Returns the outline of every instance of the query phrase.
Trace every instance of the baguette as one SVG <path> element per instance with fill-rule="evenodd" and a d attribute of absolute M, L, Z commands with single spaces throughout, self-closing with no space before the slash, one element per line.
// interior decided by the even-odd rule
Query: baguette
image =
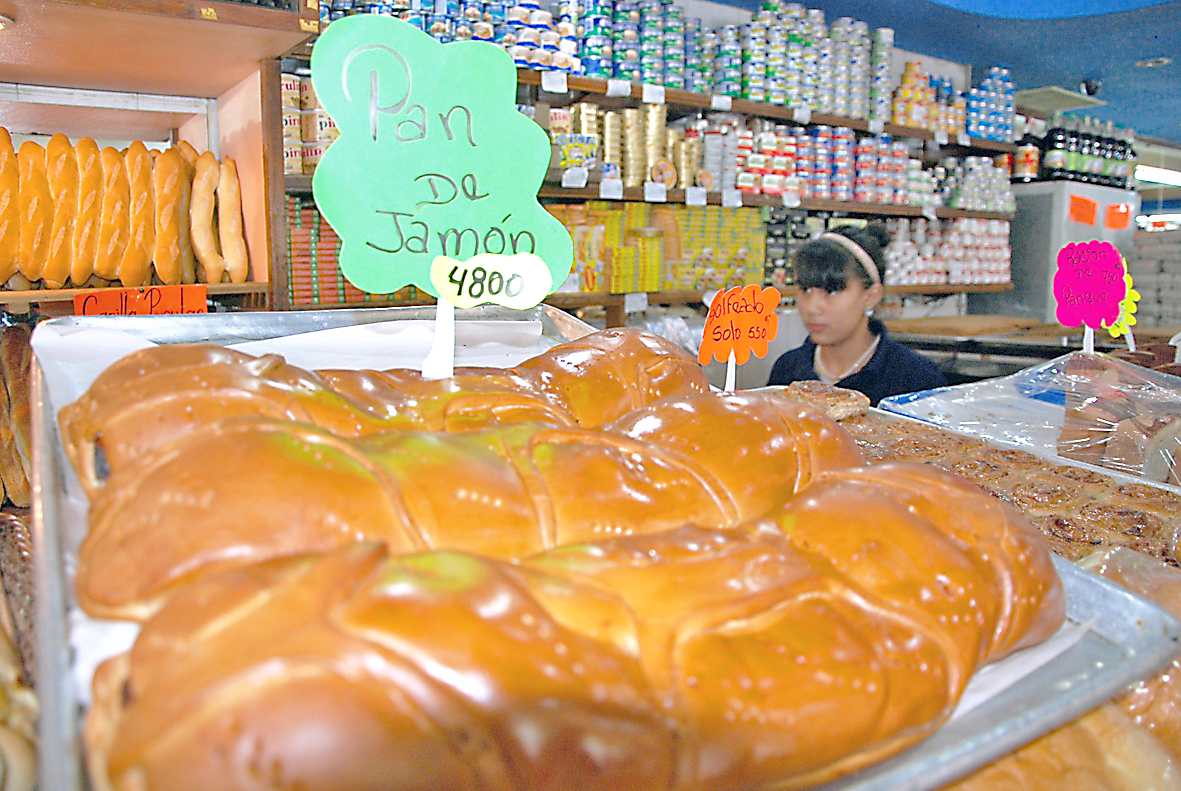
<path fill-rule="evenodd" d="M 185 199 L 186 165 L 178 149 L 170 148 L 159 155 L 155 163 L 153 173 L 153 187 L 156 216 L 155 221 L 155 247 L 153 259 L 156 274 L 160 281 L 168 286 L 182 283 L 185 267 L 183 260 L 183 250 L 187 247 L 191 252 L 191 243 L 188 238 L 188 214 Z"/>
<path fill-rule="evenodd" d="M 19 196 L 19 164 L 8 130 L 0 126 L 0 285 L 7 283 L 18 270 L 21 226 L 21 206 Z"/>
<path fill-rule="evenodd" d="M 218 232 L 226 273 L 231 283 L 239 284 L 246 282 L 249 274 L 249 257 L 243 230 L 243 218 L 240 185 L 236 164 L 233 159 L 227 158 L 221 163 L 219 182 L 217 188 L 218 220 Z"/>
<path fill-rule="evenodd" d="M 183 139 L 179 139 L 176 144 L 177 149 L 190 168 L 195 168 L 199 155 L 195 147 Z"/>
<path fill-rule="evenodd" d="M 75 144 L 75 154 L 79 177 L 77 213 L 73 229 L 70 278 L 73 285 L 78 288 L 86 287 L 94 272 L 103 205 L 103 174 L 100 151 L 93 138 L 82 137 Z"/>
<path fill-rule="evenodd" d="M 182 151 L 183 177 L 180 182 L 181 189 L 179 206 L 182 228 L 180 256 L 182 272 L 182 283 L 187 284 L 197 283 L 196 266 L 196 260 L 192 242 L 190 221 L 192 190 L 195 173 L 193 164 Z"/>
<path fill-rule="evenodd" d="M 10 421 L 14 445 L 26 490 L 31 479 L 32 464 L 30 380 L 32 361 L 31 332 L 25 324 L 15 324 L 5 328 L 0 336 L 0 367 L 7 396 L 8 410 L 7 417 Z"/>
<path fill-rule="evenodd" d="M 123 155 L 112 147 L 106 147 L 99 153 L 103 176 L 103 188 L 101 214 L 94 269 L 94 274 L 106 281 L 118 279 L 120 265 L 129 244 L 130 227 L 130 188 Z"/>
<path fill-rule="evenodd" d="M 49 254 L 42 273 L 42 279 L 48 288 L 63 288 L 70 276 L 72 264 L 73 229 L 78 211 L 79 173 L 74 148 L 64 134 L 54 134 L 46 146 L 48 180 L 53 203 L 53 216 Z"/>
<path fill-rule="evenodd" d="M 119 278 L 124 287 L 136 287 L 150 284 L 152 255 L 155 249 L 155 233 L 156 217 L 153 198 L 152 157 L 142 142 L 136 140 L 128 148 L 124 158 L 128 177 L 130 203 L 128 207 L 129 233 L 128 243 L 118 270 Z"/>
<path fill-rule="evenodd" d="M 53 205 L 46 172 L 46 157 L 44 148 L 32 141 L 25 141 L 17 152 L 20 174 L 21 231 L 18 270 L 30 283 L 40 280 L 44 266 L 49 257 L 53 218 Z"/>
<path fill-rule="evenodd" d="M 191 776 L 215 788 L 454 789 L 694 791 L 771 787 L 799 790 L 838 777 L 913 745 L 948 718 L 967 678 L 977 665 L 962 659 L 987 651 L 994 623 L 984 619 L 977 642 L 884 585 L 866 587 L 836 569 L 823 553 L 802 552 L 774 530 L 748 524 L 726 532 L 693 527 L 560 548 L 514 563 L 448 550 L 392 558 L 382 546 L 359 544 L 322 555 L 284 558 L 208 579 L 180 592 L 145 626 L 132 651 L 100 669 L 86 730 L 88 751 L 113 787 L 182 788 Z M 1058 579 L 998 578 L 975 545 L 945 541 L 941 549 L 983 595 L 1012 585 L 1039 616 L 1023 638 L 1043 640 L 1061 623 L 1061 609 L 1037 600 L 1039 590 L 1062 591 Z M 915 556 L 916 564 L 899 573 L 907 591 L 941 589 L 941 562 Z M 919 518 L 898 521 L 897 536 L 906 543 L 939 527 Z M 974 622 L 981 613 L 962 595 L 939 613 Z"/>
<path fill-rule="evenodd" d="M 98 453 L 110 471 L 202 425 L 236 416 L 267 416 L 310 423 L 347 438 L 400 429 L 459 431 L 533 420 L 557 426 L 597 427 L 666 396 L 708 393 L 708 383 L 697 361 L 682 348 L 658 336 L 635 329 L 618 328 L 599 332 L 555 346 L 514 369 L 458 368 L 452 380 L 424 380 L 417 370 L 306 372 L 273 355 L 257 358 L 218 346 L 193 344 L 150 347 L 122 358 L 100 374 L 81 398 L 61 409 L 60 424 L 64 447 L 88 493 L 102 485 L 94 470 Z M 578 398 L 578 383 L 595 398 Z"/>
<path fill-rule="evenodd" d="M 193 247 L 198 266 L 197 277 L 204 283 L 220 283 L 225 269 L 225 262 L 218 248 L 218 231 L 214 228 L 216 192 L 220 179 L 221 168 L 215 156 L 210 152 L 204 152 L 196 161 L 190 208 L 190 230 Z"/>

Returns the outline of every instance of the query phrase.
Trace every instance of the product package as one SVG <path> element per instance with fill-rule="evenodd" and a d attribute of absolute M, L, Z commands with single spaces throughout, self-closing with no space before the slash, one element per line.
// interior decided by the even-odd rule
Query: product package
<path fill-rule="evenodd" d="M 1171 486 L 1181 486 L 1181 377 L 1143 368 L 1102 353 L 1073 352 L 1009 376 L 969 384 L 902 395 L 882 400 L 881 408 L 1044 455 L 1086 463 Z"/>

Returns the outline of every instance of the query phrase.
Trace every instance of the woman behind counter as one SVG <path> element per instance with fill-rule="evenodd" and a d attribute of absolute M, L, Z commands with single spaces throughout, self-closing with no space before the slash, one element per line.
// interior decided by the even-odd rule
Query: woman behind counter
<path fill-rule="evenodd" d="M 863 228 L 845 227 L 823 234 L 804 245 L 796 255 L 797 310 L 810 336 L 801 346 L 782 355 L 773 365 L 768 385 L 785 385 L 798 380 L 817 380 L 864 393 L 875 407 L 884 397 L 945 385 L 945 380 L 935 365 L 925 358 L 889 338 L 884 324 L 871 316 L 883 295 L 882 274 L 885 269 L 884 247 L 889 243 L 889 233 L 879 224 Z"/>

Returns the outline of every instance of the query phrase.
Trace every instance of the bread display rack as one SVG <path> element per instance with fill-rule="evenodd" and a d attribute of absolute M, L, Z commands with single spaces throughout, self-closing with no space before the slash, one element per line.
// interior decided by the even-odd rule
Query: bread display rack
<path fill-rule="evenodd" d="M 254 272 L 253 281 L 239 285 L 213 284 L 207 290 L 213 300 L 246 307 L 259 307 L 267 301 L 274 251 L 282 248 L 282 229 L 272 221 L 272 207 L 283 203 L 282 158 L 278 110 L 267 101 L 272 86 L 278 91 L 278 58 L 319 28 L 316 3 L 301 3 L 295 11 L 220 2 L 133 0 L 111 4 L 53 0 L 12 3 L 4 1 L 0 11 L 12 20 L 0 33 L 0 124 L 15 134 L 65 134 L 72 139 L 83 136 L 119 143 L 136 139 L 164 142 L 186 140 L 221 157 L 231 157 L 239 164 L 247 241 Z M 33 291 L 0 291 L 0 304 L 15 312 L 26 312 L 30 304 L 71 302 L 80 289 L 37 290 Z"/>

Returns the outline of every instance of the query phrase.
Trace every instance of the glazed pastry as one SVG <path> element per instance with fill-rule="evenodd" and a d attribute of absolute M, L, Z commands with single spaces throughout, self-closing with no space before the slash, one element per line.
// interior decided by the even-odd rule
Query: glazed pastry
<path fill-rule="evenodd" d="M 324 551 L 360 540 L 380 540 L 399 553 L 430 548 L 455 548 L 509 559 L 561 545 L 691 524 L 727 528 L 764 514 L 806 487 L 822 471 L 861 463 L 854 442 L 830 420 L 804 406 L 768 392 L 667 397 L 596 430 L 525 423 L 457 433 L 394 431 L 350 441 L 301 423 L 254 418 L 213 422 L 116 469 L 90 502 L 90 530 L 80 548 L 76 587 L 81 605 L 93 616 L 142 619 L 155 610 L 175 585 L 217 570 L 294 552 Z"/>
<path fill-rule="evenodd" d="M 724 532 L 691 527 L 564 547 L 514 564 L 452 551 L 390 557 L 380 545 L 358 544 L 320 556 L 281 559 L 209 578 L 178 594 L 145 626 L 133 649 L 100 668 L 86 731 L 91 766 L 112 786 L 154 791 L 206 788 L 457 789 L 687 791 L 811 787 L 898 752 L 934 730 L 954 708 L 967 656 L 987 655 L 993 623 L 971 630 L 948 627 L 884 585 L 868 590 L 821 555 L 798 551 L 770 526 L 750 525 Z M 981 593 L 1033 581 L 1032 572 L 1004 581 L 945 541 L 940 550 L 966 566 L 960 579 Z M 1050 592 L 1043 609 L 1012 642 L 1042 639 L 1061 617 L 1055 577 L 1027 588 Z M 895 573 L 907 593 L 938 586 L 937 565 L 915 557 L 915 564 Z M 964 599 L 942 605 L 965 621 L 975 614 Z"/>
<path fill-rule="evenodd" d="M 149 348 L 123 358 L 102 372 L 82 398 L 60 411 L 59 420 L 64 447 L 88 493 L 100 487 L 95 454 L 104 456 L 99 464 L 113 470 L 153 448 L 203 424 L 236 416 L 265 416 L 311 423 L 346 438 L 402 428 L 457 431 L 505 423 L 540 421 L 556 425 L 598 426 L 665 396 L 708 392 L 708 382 L 695 360 L 685 350 L 653 334 L 630 329 L 612 329 L 556 346 L 515 369 L 458 369 L 453 379 L 430 381 L 414 371 L 325 371 L 320 375 L 291 366 L 275 355 L 255 357 L 215 346 L 174 345 Z"/>

